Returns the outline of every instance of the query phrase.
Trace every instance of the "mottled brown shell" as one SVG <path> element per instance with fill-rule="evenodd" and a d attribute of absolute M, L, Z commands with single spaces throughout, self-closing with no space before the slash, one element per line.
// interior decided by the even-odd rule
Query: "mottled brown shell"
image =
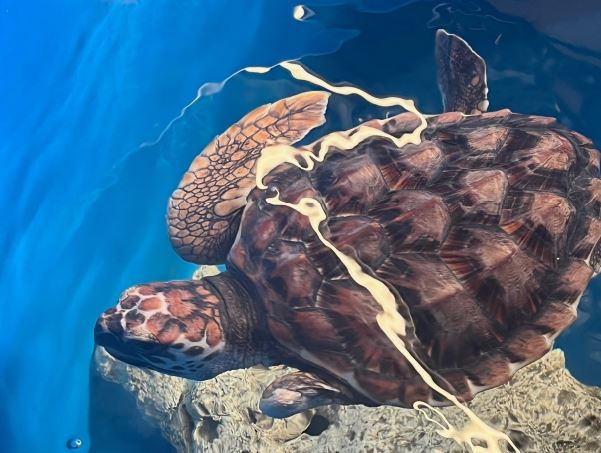
<path fill-rule="evenodd" d="M 327 159 L 310 174 L 291 166 L 282 166 L 266 181 L 281 190 L 281 199 L 294 203 L 304 196 L 318 199 L 329 216 L 320 228 L 326 238 L 363 265 L 364 270 L 386 283 L 398 298 L 398 310 L 410 324 L 403 341 L 440 383 L 468 401 L 478 391 L 505 383 L 518 368 L 539 358 L 550 349 L 553 339 L 575 319 L 577 302 L 596 270 L 599 252 L 596 248 L 601 232 L 601 180 L 599 176 L 599 154 L 588 139 L 563 127 L 550 118 L 518 115 L 506 110 L 473 116 L 449 113 L 430 118 L 421 144 L 396 148 L 388 139 L 370 138 L 351 151 L 330 150 Z M 269 328 L 278 341 L 306 360 L 328 370 L 371 399 L 381 403 L 408 405 L 415 401 L 437 399 L 381 331 L 374 319 L 381 309 L 368 292 L 353 281 L 334 254 L 320 243 L 306 218 L 289 208 L 268 205 L 264 191 L 252 191 L 241 222 L 240 231 L 229 257 L 230 264 L 242 271 L 255 285 L 266 313 Z M 397 137 L 417 126 L 414 115 L 404 114 L 383 122 L 371 122 Z"/>

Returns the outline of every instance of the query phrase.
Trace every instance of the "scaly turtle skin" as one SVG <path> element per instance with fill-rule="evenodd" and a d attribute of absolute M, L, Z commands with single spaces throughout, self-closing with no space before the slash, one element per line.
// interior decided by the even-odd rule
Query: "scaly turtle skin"
<path fill-rule="evenodd" d="M 478 392 L 507 382 L 516 370 L 546 354 L 555 339 L 576 318 L 576 306 L 590 279 L 601 270 L 601 180 L 599 176 L 599 154 L 587 139 L 548 118 L 515 114 L 507 110 L 467 116 L 460 112 L 483 112 L 487 108 L 485 64 L 459 37 L 438 32 L 439 83 L 449 112 L 429 118 L 420 144 L 398 147 L 381 137 L 367 139 L 351 150 L 331 149 L 323 163 L 310 173 L 289 165 L 279 166 L 264 182 L 279 189 L 281 199 L 294 204 L 306 196 L 319 201 L 328 216 L 319 229 L 339 250 L 359 261 L 364 271 L 386 284 L 396 296 L 398 310 L 408 324 L 404 344 L 441 386 L 467 401 Z M 368 292 L 352 280 L 336 256 L 318 240 L 306 217 L 289 208 L 265 202 L 272 193 L 255 189 L 254 165 L 263 147 L 276 143 L 292 144 L 322 122 L 328 94 L 311 91 L 256 109 L 214 141 L 192 164 L 169 203 L 170 236 L 177 251 L 188 260 L 201 263 L 227 262 L 228 272 L 196 282 L 165 282 L 134 287 L 126 291 L 116 307 L 103 313 L 96 326 L 96 341 L 118 358 L 167 373 L 197 379 L 207 379 L 227 370 L 258 364 L 288 363 L 302 370 L 277 379 L 263 394 L 261 409 L 279 418 L 328 403 L 409 406 L 417 400 L 446 404 L 422 380 L 380 329 L 375 320 L 381 309 Z M 397 137 L 419 125 L 415 115 L 408 113 L 368 124 Z M 319 141 L 307 148 L 317 150 Z"/>

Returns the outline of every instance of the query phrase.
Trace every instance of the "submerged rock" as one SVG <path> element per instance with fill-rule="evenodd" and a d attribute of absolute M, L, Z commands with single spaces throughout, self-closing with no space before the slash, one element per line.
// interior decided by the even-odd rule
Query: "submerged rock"
<path fill-rule="evenodd" d="M 436 433 L 437 426 L 413 410 L 389 407 L 369 408 L 362 406 L 332 406 L 302 413 L 284 420 L 275 420 L 261 414 L 258 408 L 258 400 L 263 390 L 278 376 L 291 371 L 287 367 L 254 368 L 229 372 L 205 382 L 197 382 L 165 375 L 125 364 L 113 358 L 101 348 L 96 349 L 96 362 L 99 370 L 106 379 L 120 384 L 135 394 L 140 410 L 159 426 L 165 437 L 181 452 L 267 451 L 271 453 L 290 452 L 359 452 L 368 451 L 389 452 L 462 451 L 460 447 Z M 519 371 L 508 384 L 479 394 L 469 406 L 484 420 L 510 435 L 523 452 L 586 452 L 601 451 L 601 388 L 583 386 L 566 371 L 563 351 L 554 350 L 537 362 Z M 457 408 L 448 407 L 441 410 L 452 424 L 459 425 L 465 420 Z"/>

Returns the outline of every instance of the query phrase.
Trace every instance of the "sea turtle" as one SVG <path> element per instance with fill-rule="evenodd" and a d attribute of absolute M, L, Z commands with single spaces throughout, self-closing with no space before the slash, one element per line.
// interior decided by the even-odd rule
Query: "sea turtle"
<path fill-rule="evenodd" d="M 359 262 L 364 272 L 384 283 L 396 297 L 398 311 L 408 323 L 402 342 L 439 385 L 467 402 L 478 392 L 507 382 L 516 370 L 546 354 L 556 337 L 576 318 L 576 306 L 590 279 L 601 270 L 601 184 L 598 154 L 590 140 L 546 117 L 516 114 L 507 110 L 485 113 L 488 108 L 485 63 L 460 37 L 438 30 L 435 51 L 446 113 L 429 117 L 420 144 L 397 148 L 388 138 L 370 137 L 351 150 L 332 149 L 311 173 L 288 164 L 277 167 L 264 181 L 280 190 L 280 198 L 295 204 L 302 196 L 317 199 L 328 215 L 319 230 L 333 245 Z M 263 148 L 274 143 L 293 144 L 324 122 L 328 93 L 306 92 L 257 108 L 216 138 L 192 163 L 168 204 L 169 236 L 176 251 L 187 261 L 204 264 L 226 263 L 227 271 L 196 281 L 177 281 L 137 285 L 125 291 L 116 306 L 104 312 L 96 323 L 95 338 L 110 354 L 129 363 L 187 378 L 205 380 L 229 370 L 257 365 L 288 364 L 301 370 L 276 379 L 262 394 L 260 409 L 273 417 L 284 417 L 325 403 L 410 406 L 417 400 L 443 405 L 447 401 L 431 390 L 379 328 L 375 316 L 382 310 L 368 292 L 351 278 L 337 256 L 318 239 L 306 217 L 288 207 L 268 204 L 269 191 L 256 189 L 255 164 Z M 369 121 L 369 125 L 398 137 L 420 124 L 415 114 L 405 113 L 387 119 Z M 320 140 L 306 149 L 317 150 Z"/>

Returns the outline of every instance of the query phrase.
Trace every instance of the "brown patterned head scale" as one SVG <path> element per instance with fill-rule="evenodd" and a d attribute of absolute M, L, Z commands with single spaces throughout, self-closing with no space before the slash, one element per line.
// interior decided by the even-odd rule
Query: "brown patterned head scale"
<path fill-rule="evenodd" d="M 176 281 L 147 284 L 131 287 L 122 294 L 116 306 L 105 311 L 98 319 L 95 330 L 95 339 L 97 344 L 104 346 L 111 355 L 127 363 L 152 369 L 173 375 L 200 380 L 208 379 L 230 368 L 229 359 L 223 358 L 227 344 L 224 332 L 224 303 L 208 283 L 202 281 Z"/>

